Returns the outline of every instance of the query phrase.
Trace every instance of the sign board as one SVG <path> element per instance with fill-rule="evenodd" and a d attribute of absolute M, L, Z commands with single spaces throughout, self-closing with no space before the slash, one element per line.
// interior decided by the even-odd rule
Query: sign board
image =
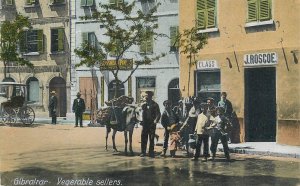
<path fill-rule="evenodd" d="M 117 67 L 116 60 L 105 60 L 101 62 L 100 61 L 99 66 L 100 70 L 117 70 Z M 131 59 L 121 59 L 118 61 L 119 65 L 119 70 L 129 70 L 133 69 L 133 60 Z"/>
<path fill-rule="evenodd" d="M 273 52 L 269 52 L 271 53 L 262 53 L 248 54 L 244 55 L 244 66 L 261 66 L 270 65 L 274 65 L 278 64 L 278 58 L 277 53 Z"/>
<path fill-rule="evenodd" d="M 217 69 L 219 68 L 218 64 L 216 60 L 205 60 L 203 61 L 197 61 L 197 69 L 214 69 L 218 68 Z"/>

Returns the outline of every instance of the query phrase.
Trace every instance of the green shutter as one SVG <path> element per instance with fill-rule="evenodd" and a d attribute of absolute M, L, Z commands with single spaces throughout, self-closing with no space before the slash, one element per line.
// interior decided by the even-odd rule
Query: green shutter
<path fill-rule="evenodd" d="M 58 51 L 64 51 L 64 39 L 65 33 L 64 32 L 64 28 L 59 28 L 58 31 Z"/>
<path fill-rule="evenodd" d="M 83 32 L 82 35 L 82 43 L 84 43 L 88 42 L 88 33 L 87 32 Z"/>
<path fill-rule="evenodd" d="M 42 53 L 44 48 L 43 45 L 43 30 L 37 30 L 37 40 L 38 44 L 37 42 L 38 46 L 38 52 L 41 52 Z"/>
<path fill-rule="evenodd" d="M 21 53 L 26 52 L 27 52 L 26 36 L 27 35 L 25 31 L 24 31 L 20 33 L 20 52 L 23 52 Z"/>
<path fill-rule="evenodd" d="M 256 21 L 258 20 L 257 16 L 258 12 L 258 5 L 257 0 L 248 0 L 248 22 Z"/>
<path fill-rule="evenodd" d="M 81 5 L 82 6 L 86 6 L 86 0 L 81 0 L 80 6 Z"/>
<path fill-rule="evenodd" d="M 146 53 L 146 49 L 147 45 L 146 47 L 146 43 L 147 42 L 143 41 L 140 46 L 140 53 Z"/>
<path fill-rule="evenodd" d="M 205 28 L 205 22 L 206 6 L 206 0 L 197 0 L 197 27 L 200 28 Z"/>
<path fill-rule="evenodd" d="M 173 49 L 173 47 L 178 48 L 179 44 L 177 41 L 178 33 L 178 26 L 172 26 L 174 27 L 170 27 L 170 45 Z"/>
<path fill-rule="evenodd" d="M 149 53 L 153 53 L 153 35 L 149 36 L 148 41 L 147 39 L 146 52 Z"/>
<path fill-rule="evenodd" d="M 6 0 L 6 5 L 13 5 L 13 0 Z"/>
<path fill-rule="evenodd" d="M 215 22 L 216 18 L 215 13 L 215 0 L 207 0 L 207 16 L 206 27 L 209 28 L 215 27 Z"/>
<path fill-rule="evenodd" d="M 262 21 L 266 20 L 270 20 L 271 18 L 271 7 L 270 0 L 261 0 L 260 4 L 259 5 L 259 19 Z"/>
<path fill-rule="evenodd" d="M 94 0 L 86 0 L 86 6 L 93 6 L 94 4 Z"/>

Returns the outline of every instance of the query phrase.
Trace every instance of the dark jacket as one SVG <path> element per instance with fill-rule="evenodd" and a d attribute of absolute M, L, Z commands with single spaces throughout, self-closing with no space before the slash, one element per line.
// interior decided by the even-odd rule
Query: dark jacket
<path fill-rule="evenodd" d="M 143 112 L 142 116 L 143 120 L 143 124 L 147 123 L 148 124 L 154 124 L 154 121 L 158 122 L 161 116 L 160 109 L 158 104 L 152 100 L 148 103 L 146 102 L 142 104 L 142 108 Z"/>
<path fill-rule="evenodd" d="M 83 99 L 81 98 L 78 98 L 74 99 L 74 100 L 72 109 L 74 113 L 78 114 L 82 114 L 85 110 L 85 103 Z"/>
<path fill-rule="evenodd" d="M 57 104 L 57 97 L 55 96 L 51 96 L 49 102 L 48 108 L 51 116 L 54 114 L 56 114 Z"/>
<path fill-rule="evenodd" d="M 177 116 L 173 110 L 168 111 L 165 109 L 162 115 L 161 119 L 161 123 L 164 128 L 166 128 L 171 125 L 173 124 L 177 124 L 179 121 L 178 117 Z"/>

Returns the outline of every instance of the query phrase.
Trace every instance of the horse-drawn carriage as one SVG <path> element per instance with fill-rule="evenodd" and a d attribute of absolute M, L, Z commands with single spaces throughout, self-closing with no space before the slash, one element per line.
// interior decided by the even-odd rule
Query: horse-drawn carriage
<path fill-rule="evenodd" d="M 0 122 L 4 124 L 13 124 L 17 122 L 18 120 L 22 122 L 24 124 L 29 125 L 33 123 L 35 119 L 35 113 L 34 111 L 31 107 L 27 106 L 27 86 L 28 85 L 19 83 L 11 82 L 0 82 Z"/>

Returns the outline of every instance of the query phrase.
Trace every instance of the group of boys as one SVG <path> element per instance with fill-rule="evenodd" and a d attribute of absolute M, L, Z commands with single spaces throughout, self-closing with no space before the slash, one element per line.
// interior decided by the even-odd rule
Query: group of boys
<path fill-rule="evenodd" d="M 202 143 L 203 145 L 203 157 L 202 161 L 213 160 L 215 159 L 217 147 L 219 140 L 221 140 L 226 158 L 229 162 L 230 158 L 228 144 L 228 131 L 231 127 L 230 117 L 233 110 L 231 102 L 227 100 L 227 96 L 226 92 L 221 92 L 221 99 L 215 107 L 213 98 L 207 98 L 206 103 L 202 103 L 198 98 L 193 98 L 193 105 L 185 118 L 183 112 L 179 112 L 182 107 L 176 107 L 172 110 L 170 101 L 166 100 L 163 104 L 165 108 L 161 118 L 161 123 L 165 130 L 164 137 L 163 151 L 160 155 L 165 156 L 169 145 L 170 151 L 171 156 L 174 157 L 180 137 L 179 133 L 185 136 L 181 136 L 185 138 L 187 137 L 182 132 L 183 128 L 186 132 L 185 133 L 196 136 L 196 141 L 194 157 L 191 159 L 195 161 L 199 160 Z M 211 144 L 210 148 L 212 155 L 210 158 L 209 149 L 209 137 L 211 137 Z M 170 141 L 169 143 L 169 138 L 171 135 Z M 180 100 L 180 106 L 182 103 Z"/>

